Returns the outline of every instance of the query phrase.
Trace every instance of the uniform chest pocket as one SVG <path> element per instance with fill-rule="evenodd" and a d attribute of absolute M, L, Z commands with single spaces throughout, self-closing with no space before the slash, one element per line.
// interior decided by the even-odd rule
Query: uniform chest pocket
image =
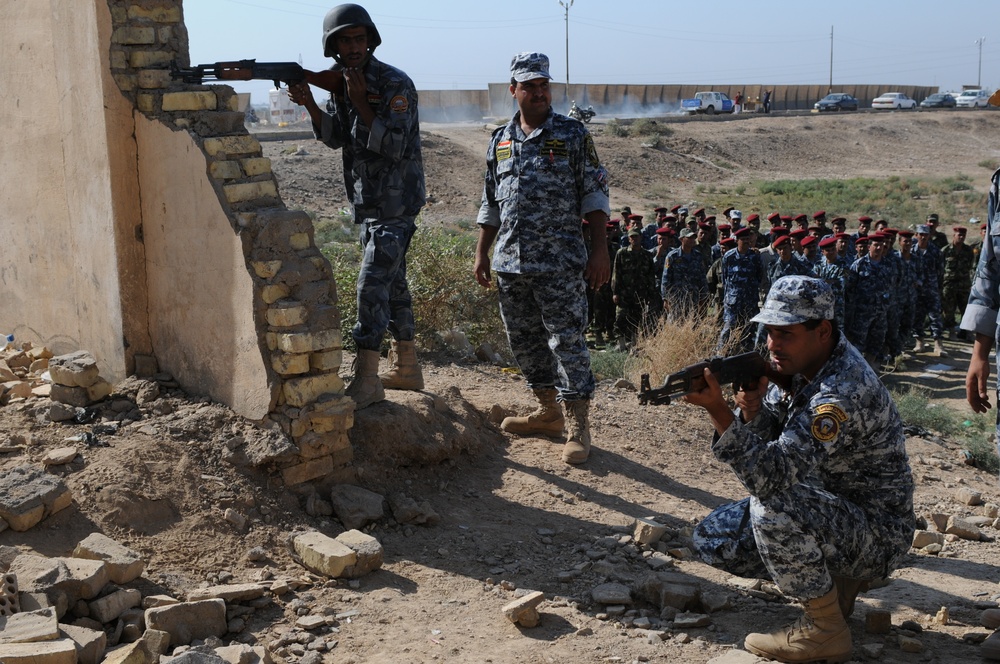
<path fill-rule="evenodd" d="M 516 194 L 517 176 L 513 158 L 509 158 L 498 162 L 496 170 L 497 174 L 497 181 L 496 196 L 497 200 L 504 200 Z"/>

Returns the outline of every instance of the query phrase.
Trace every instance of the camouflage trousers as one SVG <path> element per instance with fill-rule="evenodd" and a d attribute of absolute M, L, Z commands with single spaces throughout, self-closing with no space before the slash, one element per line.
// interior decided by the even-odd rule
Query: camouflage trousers
<path fill-rule="evenodd" d="M 918 291 L 914 316 L 914 337 L 923 338 L 927 319 L 928 319 L 932 338 L 937 340 L 942 338 L 943 330 L 943 322 L 941 312 L 941 302 L 939 293 L 936 287 L 931 288 L 925 288 Z"/>
<path fill-rule="evenodd" d="M 695 551 L 705 563 L 741 577 L 771 579 L 785 595 L 801 601 L 820 597 L 831 589 L 833 575 L 864 580 L 880 579 L 888 576 L 905 554 L 911 542 L 913 530 L 900 523 L 887 528 L 877 523 L 857 505 L 819 488 L 798 484 L 764 501 L 754 497 L 718 507 L 695 528 L 692 538 Z"/>
<path fill-rule="evenodd" d="M 913 332 L 916 303 L 915 297 L 910 296 L 902 299 L 899 303 L 899 326 L 895 345 L 890 348 L 898 348 L 900 351 L 894 354 L 897 355 L 910 347 L 910 343 Z"/>
<path fill-rule="evenodd" d="M 863 308 L 859 306 L 854 314 L 845 331 L 850 342 L 864 354 L 880 355 L 886 339 L 888 322 L 886 308 L 881 306 L 871 306 Z"/>
<path fill-rule="evenodd" d="M 530 389 L 557 388 L 560 401 L 573 401 L 591 398 L 595 387 L 585 335 L 587 323 L 587 306 L 584 281 L 580 272 L 522 274 L 496 273 L 500 311 L 514 357 Z"/>
<path fill-rule="evenodd" d="M 717 348 L 721 353 L 731 341 L 731 337 L 735 333 L 740 335 L 733 348 L 725 352 L 729 354 L 736 354 L 750 351 L 754 348 L 757 329 L 756 325 L 749 321 L 760 312 L 755 302 L 752 308 L 742 307 L 738 309 L 725 304 L 723 311 L 722 327 Z"/>
<path fill-rule="evenodd" d="M 411 298 L 406 278 L 406 253 L 415 230 L 415 222 L 412 216 L 364 222 L 361 226 L 360 243 L 363 251 L 357 286 L 358 320 L 352 330 L 352 336 L 359 349 L 378 350 L 387 330 L 396 340 L 409 341 L 414 340 L 414 321 Z"/>
<path fill-rule="evenodd" d="M 610 337 L 614 334 L 615 313 L 615 303 L 614 305 L 610 284 L 604 284 L 601 288 L 596 291 L 594 295 L 593 310 L 593 323 L 596 331 Z"/>
<path fill-rule="evenodd" d="M 944 282 L 942 290 L 942 300 L 941 304 L 944 326 L 950 328 L 957 325 L 956 318 L 960 320 L 963 314 L 970 295 L 971 283 L 967 281 L 957 280 L 953 280 Z"/>
<path fill-rule="evenodd" d="M 884 346 L 887 347 L 889 355 L 894 358 L 902 353 L 902 344 L 900 343 L 899 336 L 901 321 L 900 317 L 901 313 L 900 302 L 894 299 L 890 304 L 886 311 L 886 329 L 884 341 Z"/>

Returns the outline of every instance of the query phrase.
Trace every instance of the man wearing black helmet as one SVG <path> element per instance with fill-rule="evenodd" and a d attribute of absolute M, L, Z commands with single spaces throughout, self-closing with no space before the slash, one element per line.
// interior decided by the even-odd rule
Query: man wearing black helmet
<path fill-rule="evenodd" d="M 360 240 L 363 252 L 357 287 L 358 319 L 351 333 L 358 349 L 353 378 L 346 391 L 360 409 L 384 399 L 384 388 L 422 390 L 423 380 L 414 349 L 414 320 L 406 277 L 406 253 L 415 228 L 415 219 L 425 202 L 425 186 L 420 144 L 416 89 L 407 74 L 374 58 L 372 53 L 382 40 L 367 11 L 357 4 L 335 6 L 325 17 L 323 37 L 324 54 L 338 61 L 328 72 L 307 72 L 307 81 L 331 91 L 329 113 L 317 105 L 307 83 L 289 86 L 290 99 L 306 108 L 312 120 L 316 138 L 334 149 L 342 149 L 346 190 L 353 205 L 354 221 L 361 225 Z M 380 345 L 387 330 L 393 337 L 393 365 L 387 373 L 378 374 Z"/>

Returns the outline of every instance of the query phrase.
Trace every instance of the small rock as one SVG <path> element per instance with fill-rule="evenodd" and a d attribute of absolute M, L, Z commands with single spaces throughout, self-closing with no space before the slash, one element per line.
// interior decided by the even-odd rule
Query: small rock
<path fill-rule="evenodd" d="M 898 639 L 900 648 L 903 652 L 914 653 L 920 653 L 924 651 L 925 647 L 923 643 L 919 640 L 914 638 L 903 636 L 899 636 Z"/>
<path fill-rule="evenodd" d="M 537 606 L 544 600 L 544 593 L 540 591 L 535 591 L 510 602 L 503 607 L 502 611 L 509 621 L 527 628 L 531 628 L 537 626 L 540 621 L 540 616 L 537 610 Z"/>
<path fill-rule="evenodd" d="M 935 616 L 935 620 L 938 624 L 945 625 L 949 624 L 949 611 L 947 607 L 941 607 Z"/>
<path fill-rule="evenodd" d="M 891 629 L 891 612 L 883 610 L 870 610 L 865 617 L 865 629 L 868 634 L 888 634 Z"/>
<path fill-rule="evenodd" d="M 977 506 L 982 504 L 982 494 L 979 492 L 966 487 L 961 487 L 956 491 L 955 500 L 961 504 L 971 506 Z"/>
<path fill-rule="evenodd" d="M 945 533 L 949 535 L 954 535 L 963 539 L 974 541 L 979 541 L 981 538 L 981 534 L 978 528 L 967 520 L 961 517 L 951 516 L 948 520 Z"/>
<path fill-rule="evenodd" d="M 629 587 L 619 583 L 606 583 L 595 587 L 591 591 L 594 602 L 606 605 L 632 605 L 631 589 Z"/>
<path fill-rule="evenodd" d="M 674 617 L 673 623 L 674 629 L 684 629 L 706 627 L 712 623 L 711 617 L 705 614 L 691 613 L 686 612 L 678 614 Z"/>
<path fill-rule="evenodd" d="M 63 465 L 72 462 L 77 456 L 79 452 L 77 448 L 72 446 L 58 448 L 48 451 L 41 461 L 44 466 Z"/>

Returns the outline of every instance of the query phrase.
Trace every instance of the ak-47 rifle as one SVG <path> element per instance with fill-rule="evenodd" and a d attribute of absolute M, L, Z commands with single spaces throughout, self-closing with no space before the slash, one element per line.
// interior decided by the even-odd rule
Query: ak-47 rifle
<path fill-rule="evenodd" d="M 755 387 L 760 378 L 773 373 L 765 359 L 758 352 L 750 352 L 729 357 L 716 357 L 686 367 L 666 377 L 661 387 L 656 389 L 651 388 L 648 374 L 642 374 L 638 398 L 641 404 L 665 405 L 682 396 L 699 391 L 705 387 L 704 371 L 707 367 L 715 376 L 720 384 L 733 384 L 734 388 L 748 389 Z"/>
<path fill-rule="evenodd" d="M 258 63 L 253 59 L 235 61 L 219 62 L 194 66 L 189 68 L 172 68 L 171 78 L 180 79 L 189 84 L 201 84 L 205 79 L 225 81 L 230 80 L 272 80 L 276 88 L 280 88 L 281 82 L 287 85 L 300 83 L 308 78 L 307 73 L 297 62 Z"/>

